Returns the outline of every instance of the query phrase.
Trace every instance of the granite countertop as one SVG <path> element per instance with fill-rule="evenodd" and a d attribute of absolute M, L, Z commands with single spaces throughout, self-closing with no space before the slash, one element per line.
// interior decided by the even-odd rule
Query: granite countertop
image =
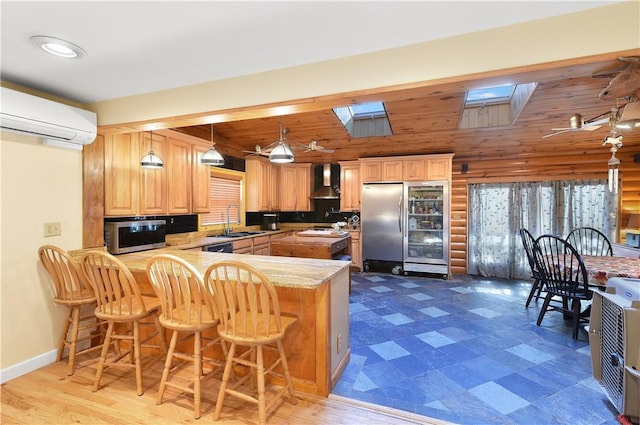
<path fill-rule="evenodd" d="M 122 261 L 134 272 L 146 272 L 146 262 L 154 255 L 162 253 L 172 254 L 189 262 L 203 275 L 208 267 L 215 262 L 226 260 L 245 262 L 265 274 L 272 282 L 276 286 L 306 289 L 314 289 L 322 285 L 344 269 L 349 270 L 350 261 L 328 260 L 301 258 L 287 258 L 287 262 L 283 262 L 283 257 L 239 254 L 219 253 L 166 248 L 119 255 L 118 258 Z"/>
<path fill-rule="evenodd" d="M 191 249 L 220 243 L 224 243 L 251 238 L 265 236 L 286 232 L 288 230 L 275 230 L 277 231 L 260 230 L 261 233 L 238 237 L 225 237 L 224 235 L 214 236 L 207 236 L 197 237 L 199 236 L 184 238 L 167 238 L 167 248 L 172 249 Z"/>

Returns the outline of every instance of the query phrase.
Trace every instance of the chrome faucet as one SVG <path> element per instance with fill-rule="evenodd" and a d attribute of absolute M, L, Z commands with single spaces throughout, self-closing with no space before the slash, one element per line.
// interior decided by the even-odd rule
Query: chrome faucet
<path fill-rule="evenodd" d="M 231 207 L 235 207 L 237 212 L 237 223 L 240 223 L 240 212 L 239 207 L 236 203 L 232 203 L 227 206 L 226 215 L 226 226 L 223 231 L 224 235 L 229 235 L 232 231 L 232 229 L 230 223 L 230 211 Z"/>

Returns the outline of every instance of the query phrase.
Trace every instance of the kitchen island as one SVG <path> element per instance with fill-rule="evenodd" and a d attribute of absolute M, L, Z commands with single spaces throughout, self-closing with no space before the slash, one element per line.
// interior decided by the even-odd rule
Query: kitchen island
<path fill-rule="evenodd" d="M 276 256 L 301 257 L 308 258 L 331 259 L 341 255 L 351 257 L 351 236 L 346 232 L 339 234 L 333 234 L 329 231 L 315 231 L 311 230 L 300 232 L 295 235 L 279 239 L 271 243 L 271 255 Z"/>
<path fill-rule="evenodd" d="M 200 251 L 169 249 L 165 248 L 121 255 L 117 256 L 130 268 L 144 292 L 152 293 L 152 287 L 146 275 L 146 264 L 149 258 L 158 253 L 172 254 L 189 262 L 203 275 L 208 267 L 215 262 L 226 260 L 246 262 L 266 275 L 276 287 L 282 313 L 293 314 L 298 317 L 298 321 L 288 329 L 283 341 L 294 385 L 297 391 L 324 396 L 328 396 L 350 359 L 349 334 L 349 270 L 350 262 L 346 261 L 294 258 L 283 262 L 281 257 L 219 253 Z"/>

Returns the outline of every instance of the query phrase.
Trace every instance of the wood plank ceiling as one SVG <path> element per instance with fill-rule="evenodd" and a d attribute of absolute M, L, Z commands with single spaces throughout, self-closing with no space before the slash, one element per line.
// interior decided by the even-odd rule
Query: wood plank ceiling
<path fill-rule="evenodd" d="M 575 60 L 483 74 L 398 88 L 388 88 L 338 96 L 328 99 L 305 99 L 286 103 L 306 112 L 282 116 L 283 126 L 289 129 L 288 139 L 306 144 L 313 140 L 333 152 L 296 152 L 296 162 L 326 163 L 368 157 L 444 153 L 453 152 L 457 161 L 497 158 L 523 159 L 540 156 L 575 155 L 582 153 L 608 151 L 601 143 L 611 130 L 606 124 L 596 131 L 574 131 L 542 139 L 553 128 L 568 126 L 570 116 L 575 113 L 583 114 L 585 120 L 607 113 L 616 102 L 602 100 L 597 96 L 608 84 L 610 78 L 594 78 L 593 72 L 617 68 L 622 64 L 616 58 L 621 55 L 639 55 L 638 51 L 626 51 Z M 513 125 L 502 127 L 458 130 L 458 126 L 466 91 L 471 89 L 508 83 L 539 83 Z M 264 147 L 279 139 L 280 117 L 267 115 L 268 108 L 255 107 L 255 118 L 215 124 L 216 147 L 222 154 L 242 158 L 247 155 L 243 150 L 253 150 L 255 145 Z M 394 135 L 385 137 L 352 139 L 330 108 L 379 99 L 384 102 Z M 211 140 L 211 126 L 207 124 L 176 129 L 207 140 Z M 624 149 L 640 150 L 640 131 L 624 133 Z M 620 107 L 627 102 L 619 100 Z"/>

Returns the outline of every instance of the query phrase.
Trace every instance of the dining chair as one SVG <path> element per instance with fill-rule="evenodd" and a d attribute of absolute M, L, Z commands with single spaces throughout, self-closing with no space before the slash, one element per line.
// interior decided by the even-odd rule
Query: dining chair
<path fill-rule="evenodd" d="M 542 235 L 535 240 L 534 249 L 534 257 L 547 294 L 537 320 L 537 325 L 540 326 L 547 311 L 552 310 L 560 311 L 572 321 L 572 338 L 577 340 L 580 323 L 588 322 L 588 318 L 581 317 L 581 301 L 591 300 L 593 294 L 589 288 L 587 271 L 580 255 L 574 247 L 562 238 L 552 235 Z M 561 305 L 550 305 L 554 296 L 560 297 L 562 301 Z"/>
<path fill-rule="evenodd" d="M 536 265 L 533 251 L 533 247 L 535 243 L 535 239 L 531 233 L 525 228 L 521 228 L 519 232 L 531 272 L 531 276 L 534 280 L 526 302 L 524 307 L 528 307 L 533 298 L 540 299 L 545 297 L 542 296 L 543 286 L 541 277 Z"/>
<path fill-rule="evenodd" d="M 219 420 L 225 396 L 230 395 L 258 405 L 259 424 L 266 424 L 267 411 L 272 411 L 275 404 L 288 393 L 290 401 L 294 406 L 297 402 L 284 348 L 283 341 L 287 328 L 297 321 L 297 317 L 282 315 L 280 311 L 279 299 L 274 286 L 267 277 L 250 265 L 235 261 L 223 261 L 211 265 L 206 271 L 204 280 L 207 287 L 217 300 L 221 314 L 218 329 L 219 335 L 230 344 L 222 381 L 219 391 L 213 420 Z M 270 394 L 270 400 L 267 405 L 267 377 L 275 377 L 286 384 L 280 389 L 275 389 L 274 394 Z M 235 365 L 241 365 L 249 368 L 248 372 L 230 385 L 229 380 Z M 270 351 L 274 355 L 265 356 L 265 350 Z M 265 360 L 271 363 L 265 366 Z M 276 369 L 279 365 L 282 370 Z"/>
<path fill-rule="evenodd" d="M 594 228 L 588 227 L 579 227 L 573 229 L 567 236 L 566 241 L 572 245 L 581 255 L 604 256 L 613 256 L 613 251 L 612 246 L 608 238 L 600 231 Z"/>
<path fill-rule="evenodd" d="M 76 356 L 101 349 L 104 332 L 104 323 L 93 314 L 93 307 L 97 304 L 93 291 L 82 275 L 79 265 L 64 249 L 51 245 L 44 245 L 39 248 L 38 255 L 49 276 L 54 295 L 54 302 L 65 307 L 67 311 L 65 320 L 58 345 L 56 361 L 61 361 L 64 353 L 64 348 L 68 347 L 68 375 L 73 375 L 76 364 Z M 99 344 L 91 344 L 85 348 L 78 348 L 85 341 L 99 341 Z M 91 314 L 82 311 L 91 308 Z"/>
<path fill-rule="evenodd" d="M 108 324 L 107 330 L 93 386 L 93 391 L 98 391 L 105 368 L 114 367 L 135 370 L 137 395 L 143 395 L 143 367 L 158 360 L 158 356 L 154 356 L 148 364 L 143 364 L 142 355 L 142 347 L 162 352 L 158 354 L 162 356 L 167 352 L 167 347 L 164 332 L 158 320 L 159 301 L 155 297 L 143 296 L 135 278 L 126 265 L 112 254 L 104 251 L 89 251 L 83 255 L 80 261 L 81 269 L 92 288 L 97 302 L 94 315 Z M 141 326 L 154 326 L 152 331 L 141 335 Z M 113 357 L 109 357 L 110 347 L 114 349 Z M 157 339 L 157 344 L 150 343 L 153 339 Z"/>
<path fill-rule="evenodd" d="M 202 382 L 223 369 L 224 359 L 220 360 L 212 356 L 206 357 L 203 352 L 216 344 L 220 344 L 225 360 L 228 352 L 226 344 L 217 334 L 216 327 L 219 322 L 217 308 L 212 295 L 206 288 L 199 272 L 189 263 L 176 256 L 169 254 L 157 254 L 147 261 L 147 275 L 160 302 L 161 309 L 160 322 L 162 326 L 172 331 L 172 334 L 159 388 L 157 404 L 161 404 L 167 386 L 193 395 L 194 407 L 194 418 L 198 419 L 201 415 Z M 180 377 L 179 371 L 190 364 L 194 366 L 191 377 Z M 192 339 L 191 351 L 182 343 Z M 172 366 L 175 358 L 178 362 L 176 367 Z M 203 367 L 208 365 L 208 371 Z M 171 372 L 172 379 L 168 380 Z M 182 338 L 178 339 L 180 333 Z"/>

